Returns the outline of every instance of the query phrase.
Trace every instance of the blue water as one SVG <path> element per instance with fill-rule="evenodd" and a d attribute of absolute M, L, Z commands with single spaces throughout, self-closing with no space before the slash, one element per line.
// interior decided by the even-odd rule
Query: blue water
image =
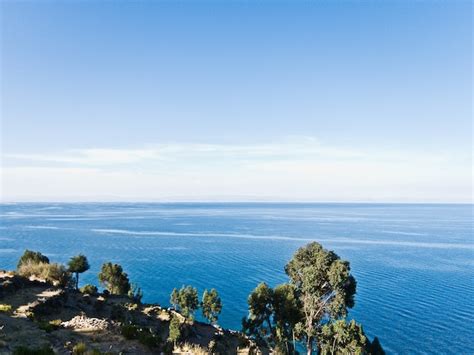
<path fill-rule="evenodd" d="M 161 204 L 125 203 L 118 204 L 1 204 L 0 247 L 0 268 L 12 269 L 25 248 L 42 251 L 54 261 L 65 262 L 73 255 L 84 252 L 90 260 L 91 269 L 83 275 L 81 283 L 97 283 L 96 276 L 102 263 L 108 260 L 122 264 L 132 280 L 143 288 L 145 301 L 168 305 L 169 291 L 184 284 L 192 284 L 201 289 L 215 287 L 221 294 L 225 306 L 219 322 L 225 327 L 240 329 L 240 319 L 246 314 L 246 297 L 261 280 L 273 285 L 287 281 L 283 268 L 297 248 L 315 239 L 351 262 L 353 273 L 358 282 L 356 305 L 349 315 L 362 323 L 369 336 L 377 335 L 388 353 L 433 354 L 437 353 L 474 354 L 474 250 L 472 205 L 396 205 L 362 204 Z"/>

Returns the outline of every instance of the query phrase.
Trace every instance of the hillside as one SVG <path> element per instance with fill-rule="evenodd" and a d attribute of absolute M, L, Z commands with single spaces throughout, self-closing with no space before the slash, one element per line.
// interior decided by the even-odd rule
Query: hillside
<path fill-rule="evenodd" d="M 257 352 L 256 347 L 243 334 L 196 321 L 190 321 L 172 309 L 166 309 L 154 304 L 142 304 L 132 303 L 129 297 L 101 293 L 93 294 L 84 294 L 75 290 L 56 286 L 48 282 L 23 277 L 11 272 L 2 271 L 0 275 L 0 354 L 29 354 L 27 350 L 44 349 L 39 354 L 55 353 L 60 354 L 117 354 L 121 353 L 138 354 L 175 353 L 204 353 L 247 354 Z M 170 325 L 170 320 L 174 316 L 180 319 L 180 346 L 174 346 L 173 342 L 168 341 Z"/>

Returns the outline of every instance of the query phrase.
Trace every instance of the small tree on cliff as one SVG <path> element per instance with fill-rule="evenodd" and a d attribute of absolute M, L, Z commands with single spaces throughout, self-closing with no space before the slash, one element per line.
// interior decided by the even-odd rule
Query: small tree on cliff
<path fill-rule="evenodd" d="M 102 265 L 101 271 L 98 276 L 100 283 L 112 294 L 127 295 L 130 289 L 130 283 L 127 274 L 123 272 L 123 270 L 121 266 L 117 264 L 113 264 L 109 262 Z"/>
<path fill-rule="evenodd" d="M 222 303 L 217 291 L 214 288 L 209 291 L 206 289 L 203 294 L 201 306 L 202 308 L 202 313 L 205 318 L 209 320 L 210 323 L 214 323 L 218 321 L 218 317 L 222 310 Z"/>
<path fill-rule="evenodd" d="M 40 252 L 36 252 L 26 249 L 23 254 L 20 258 L 17 265 L 17 269 L 20 269 L 23 264 L 32 263 L 36 264 L 43 263 L 48 264 L 49 262 L 49 258 L 45 256 L 41 253 Z"/>
<path fill-rule="evenodd" d="M 197 289 L 191 286 L 182 286 L 179 291 L 174 289 L 171 295 L 170 300 L 173 305 L 177 306 L 184 316 L 193 319 L 194 313 L 199 307 L 199 302 Z"/>
<path fill-rule="evenodd" d="M 318 243 L 313 242 L 298 250 L 285 268 L 286 272 L 295 288 L 302 306 L 303 319 L 297 326 L 297 330 L 300 336 L 305 340 L 308 354 L 312 354 L 315 341 L 321 333 L 322 323 L 343 317 L 347 314 L 347 308 L 353 307 L 356 288 L 356 281 L 350 273 L 350 267 L 348 261 L 342 261 L 334 252 L 326 250 Z"/>
<path fill-rule="evenodd" d="M 174 345 L 174 347 L 176 347 L 176 343 L 179 339 L 181 336 L 181 323 L 179 318 L 175 315 L 173 315 L 170 322 L 169 327 L 169 332 L 168 341 L 172 342 Z"/>
<path fill-rule="evenodd" d="M 68 263 L 68 268 L 69 272 L 74 273 L 75 273 L 75 285 L 76 289 L 78 289 L 79 281 L 79 274 L 89 270 L 90 266 L 86 257 L 85 255 L 79 254 L 79 255 L 72 257 Z"/>

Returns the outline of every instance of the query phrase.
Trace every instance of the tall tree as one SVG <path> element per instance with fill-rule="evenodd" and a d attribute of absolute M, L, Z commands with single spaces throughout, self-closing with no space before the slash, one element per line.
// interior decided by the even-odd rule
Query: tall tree
<path fill-rule="evenodd" d="M 130 284 L 127 273 L 125 273 L 120 265 L 108 262 L 102 265 L 101 271 L 98 276 L 100 283 L 112 294 L 127 295 L 130 289 Z"/>
<path fill-rule="evenodd" d="M 319 243 L 313 242 L 299 249 L 284 269 L 297 291 L 302 306 L 303 320 L 297 326 L 297 330 L 300 336 L 305 340 L 308 354 L 312 354 L 315 341 L 322 328 L 322 322 L 343 317 L 347 314 L 347 308 L 353 307 L 356 284 L 354 277 L 350 273 L 350 267 L 348 262 L 340 259 L 334 252 L 324 249 Z"/>
<path fill-rule="evenodd" d="M 218 317 L 222 310 L 222 304 L 221 299 L 218 294 L 217 290 L 213 288 L 209 291 L 206 289 L 203 294 L 201 306 L 202 310 L 202 313 L 205 318 L 209 320 L 209 322 L 214 323 L 218 321 Z"/>
<path fill-rule="evenodd" d="M 68 263 L 68 268 L 69 272 L 74 273 L 75 273 L 75 285 L 76 289 L 78 289 L 79 281 L 79 274 L 89 270 L 90 266 L 87 259 L 83 254 L 79 254 L 79 255 L 72 257 Z"/>

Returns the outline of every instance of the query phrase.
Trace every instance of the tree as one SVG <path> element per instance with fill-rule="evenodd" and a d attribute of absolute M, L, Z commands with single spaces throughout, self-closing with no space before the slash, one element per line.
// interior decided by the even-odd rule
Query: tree
<path fill-rule="evenodd" d="M 383 349 L 378 337 L 374 337 L 373 341 L 368 345 L 368 353 L 372 355 L 385 355 L 385 351 Z"/>
<path fill-rule="evenodd" d="M 136 284 L 132 283 L 128 292 L 128 295 L 131 300 L 135 303 L 140 304 L 142 300 L 143 296 L 143 293 L 141 288 Z"/>
<path fill-rule="evenodd" d="M 184 316 L 193 319 L 194 312 L 199 308 L 199 302 L 197 289 L 191 286 L 183 286 L 177 293 L 177 297 L 176 302 L 180 310 Z M 176 296 L 175 290 L 174 289 L 171 297 L 173 300 L 173 294 Z"/>
<path fill-rule="evenodd" d="M 41 253 L 40 252 L 36 252 L 26 249 L 23 254 L 20 258 L 17 265 L 17 269 L 20 269 L 23 264 L 31 263 L 32 264 L 36 264 L 43 263 L 48 264 L 49 262 L 49 258 L 45 256 Z"/>
<path fill-rule="evenodd" d="M 281 344 L 286 351 L 286 353 L 290 353 L 290 349 L 294 350 L 295 346 L 295 326 L 302 320 L 301 303 L 298 297 L 295 286 L 291 284 L 282 284 L 275 287 L 273 294 L 273 319 L 275 331 L 275 339 L 278 344 Z M 292 346 L 288 345 L 292 343 Z"/>
<path fill-rule="evenodd" d="M 128 275 L 124 273 L 122 267 L 119 265 L 108 262 L 102 265 L 101 271 L 98 276 L 100 282 L 111 294 L 126 295 L 130 289 L 130 285 Z"/>
<path fill-rule="evenodd" d="M 176 343 L 179 339 L 181 335 L 181 323 L 179 318 L 175 315 L 173 315 L 170 322 L 169 328 L 169 332 L 168 341 L 173 342 L 173 343 L 176 348 Z"/>
<path fill-rule="evenodd" d="M 179 298 L 179 291 L 175 288 L 174 288 L 170 296 L 170 302 L 176 310 L 177 306 L 178 308 Z"/>
<path fill-rule="evenodd" d="M 303 319 L 296 326 L 298 334 L 305 340 L 308 354 L 312 354 L 315 340 L 320 333 L 323 320 L 326 322 L 343 317 L 347 314 L 347 308 L 353 307 L 356 288 L 356 281 L 350 273 L 350 267 L 348 261 L 342 261 L 334 252 L 326 250 L 318 243 L 314 242 L 299 249 L 284 269 L 295 287 L 302 307 Z"/>
<path fill-rule="evenodd" d="M 321 334 L 318 338 L 318 344 L 321 355 L 348 354 L 367 354 L 369 342 L 363 331 L 362 327 L 353 320 L 347 323 L 344 319 L 341 319 L 330 323 L 322 327 Z"/>
<path fill-rule="evenodd" d="M 89 270 L 90 266 L 86 257 L 85 255 L 79 254 L 79 255 L 72 257 L 68 263 L 68 268 L 70 273 L 75 273 L 75 285 L 76 289 L 78 289 L 79 281 L 79 274 Z"/>
<path fill-rule="evenodd" d="M 249 314 L 247 319 L 243 318 L 243 330 L 246 334 L 254 337 L 256 341 L 260 343 L 264 340 L 267 344 L 272 342 L 273 338 L 273 328 L 271 318 L 273 311 L 273 291 L 266 283 L 262 282 L 250 294 L 247 301 L 248 302 Z"/>
<path fill-rule="evenodd" d="M 218 321 L 218 317 L 222 310 L 222 303 L 217 291 L 214 288 L 209 291 L 206 289 L 203 294 L 201 306 L 202 308 L 202 313 L 205 318 L 209 320 L 210 323 L 214 323 Z"/>
<path fill-rule="evenodd" d="M 243 331 L 259 343 L 269 347 L 279 348 L 279 353 L 284 353 L 289 354 L 295 348 L 295 338 L 294 333 L 295 325 L 302 319 L 301 310 L 301 306 L 297 295 L 295 285 L 287 284 L 278 285 L 275 289 L 271 289 L 266 283 L 260 283 L 252 292 L 249 296 L 248 300 L 249 308 L 249 316 L 243 320 Z M 293 340 L 293 344 L 289 343 Z"/>

